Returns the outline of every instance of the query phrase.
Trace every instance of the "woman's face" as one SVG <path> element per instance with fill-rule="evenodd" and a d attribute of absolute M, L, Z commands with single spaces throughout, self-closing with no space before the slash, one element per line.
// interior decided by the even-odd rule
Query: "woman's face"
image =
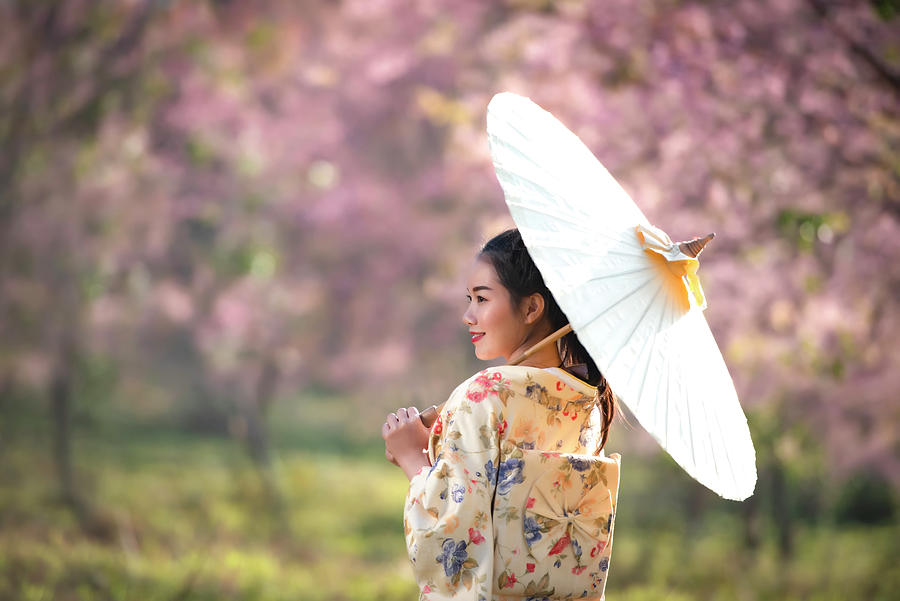
<path fill-rule="evenodd" d="M 477 357 L 482 360 L 488 360 L 503 356 L 507 361 L 528 339 L 532 327 L 525 322 L 524 312 L 513 308 L 509 291 L 500 282 L 492 265 L 486 260 L 476 259 L 468 272 L 467 281 L 467 308 L 463 316 L 463 321 L 468 327 Z"/>

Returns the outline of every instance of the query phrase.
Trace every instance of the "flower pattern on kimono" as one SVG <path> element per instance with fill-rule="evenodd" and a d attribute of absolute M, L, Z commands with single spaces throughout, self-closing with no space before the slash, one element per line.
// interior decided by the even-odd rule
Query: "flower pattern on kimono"
<path fill-rule="evenodd" d="M 571 465 L 573 469 L 579 472 L 583 472 L 589 469 L 592 465 L 590 459 L 573 457 L 569 456 L 568 460 Z"/>
<path fill-rule="evenodd" d="M 451 493 L 451 498 L 457 503 L 461 503 L 463 500 L 466 491 L 465 487 L 459 484 L 454 484 Z"/>
<path fill-rule="evenodd" d="M 442 547 L 442 553 L 436 557 L 436 561 L 442 565 L 446 576 L 449 578 L 457 574 L 468 558 L 467 547 L 467 542 L 463 540 L 455 541 L 451 538 L 443 540 Z"/>
<path fill-rule="evenodd" d="M 541 527 L 533 517 L 529 516 L 524 519 L 523 524 L 525 539 L 529 546 L 542 538 Z"/>
<path fill-rule="evenodd" d="M 430 475 L 435 471 L 436 467 L 440 464 L 441 455 L 439 454 L 436 458 L 434 463 L 430 468 L 428 472 L 428 476 L 432 476 Z"/>
<path fill-rule="evenodd" d="M 493 461 L 488 461 L 484 467 L 486 476 L 491 486 L 496 486 L 497 480 L 498 472 L 494 465 Z"/>
<path fill-rule="evenodd" d="M 522 471 L 524 467 L 524 460 L 516 458 L 510 458 L 500 464 L 497 480 L 497 494 L 507 494 L 514 484 L 523 483 L 523 478 Z"/>

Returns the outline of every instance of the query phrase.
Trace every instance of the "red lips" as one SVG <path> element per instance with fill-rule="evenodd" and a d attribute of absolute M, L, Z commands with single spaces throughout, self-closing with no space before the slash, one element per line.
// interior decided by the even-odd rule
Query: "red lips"
<path fill-rule="evenodd" d="M 470 332 L 471 337 L 471 341 L 474 343 L 481 339 L 485 334 L 482 332 L 480 333 Z"/>

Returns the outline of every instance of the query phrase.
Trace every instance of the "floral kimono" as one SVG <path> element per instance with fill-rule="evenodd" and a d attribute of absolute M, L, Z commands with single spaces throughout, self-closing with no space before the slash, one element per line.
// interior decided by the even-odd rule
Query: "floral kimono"
<path fill-rule="evenodd" d="M 484 370 L 461 384 L 451 395 L 432 428 L 428 450 L 431 467 L 423 467 L 411 480 L 404 508 L 404 527 L 408 552 L 420 590 L 420 600 L 512 601 L 581 598 L 602 600 L 608 572 L 619 478 L 619 454 L 605 457 L 599 449 L 602 416 L 595 400 L 596 389 L 559 368 L 505 366 Z"/>

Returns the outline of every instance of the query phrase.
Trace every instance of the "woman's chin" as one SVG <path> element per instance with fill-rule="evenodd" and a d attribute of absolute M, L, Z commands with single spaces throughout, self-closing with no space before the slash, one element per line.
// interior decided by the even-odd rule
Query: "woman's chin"
<path fill-rule="evenodd" d="M 499 358 L 506 358 L 502 354 L 488 351 L 483 351 L 476 348 L 475 353 L 476 358 L 483 361 L 488 361 L 493 360 Z"/>

